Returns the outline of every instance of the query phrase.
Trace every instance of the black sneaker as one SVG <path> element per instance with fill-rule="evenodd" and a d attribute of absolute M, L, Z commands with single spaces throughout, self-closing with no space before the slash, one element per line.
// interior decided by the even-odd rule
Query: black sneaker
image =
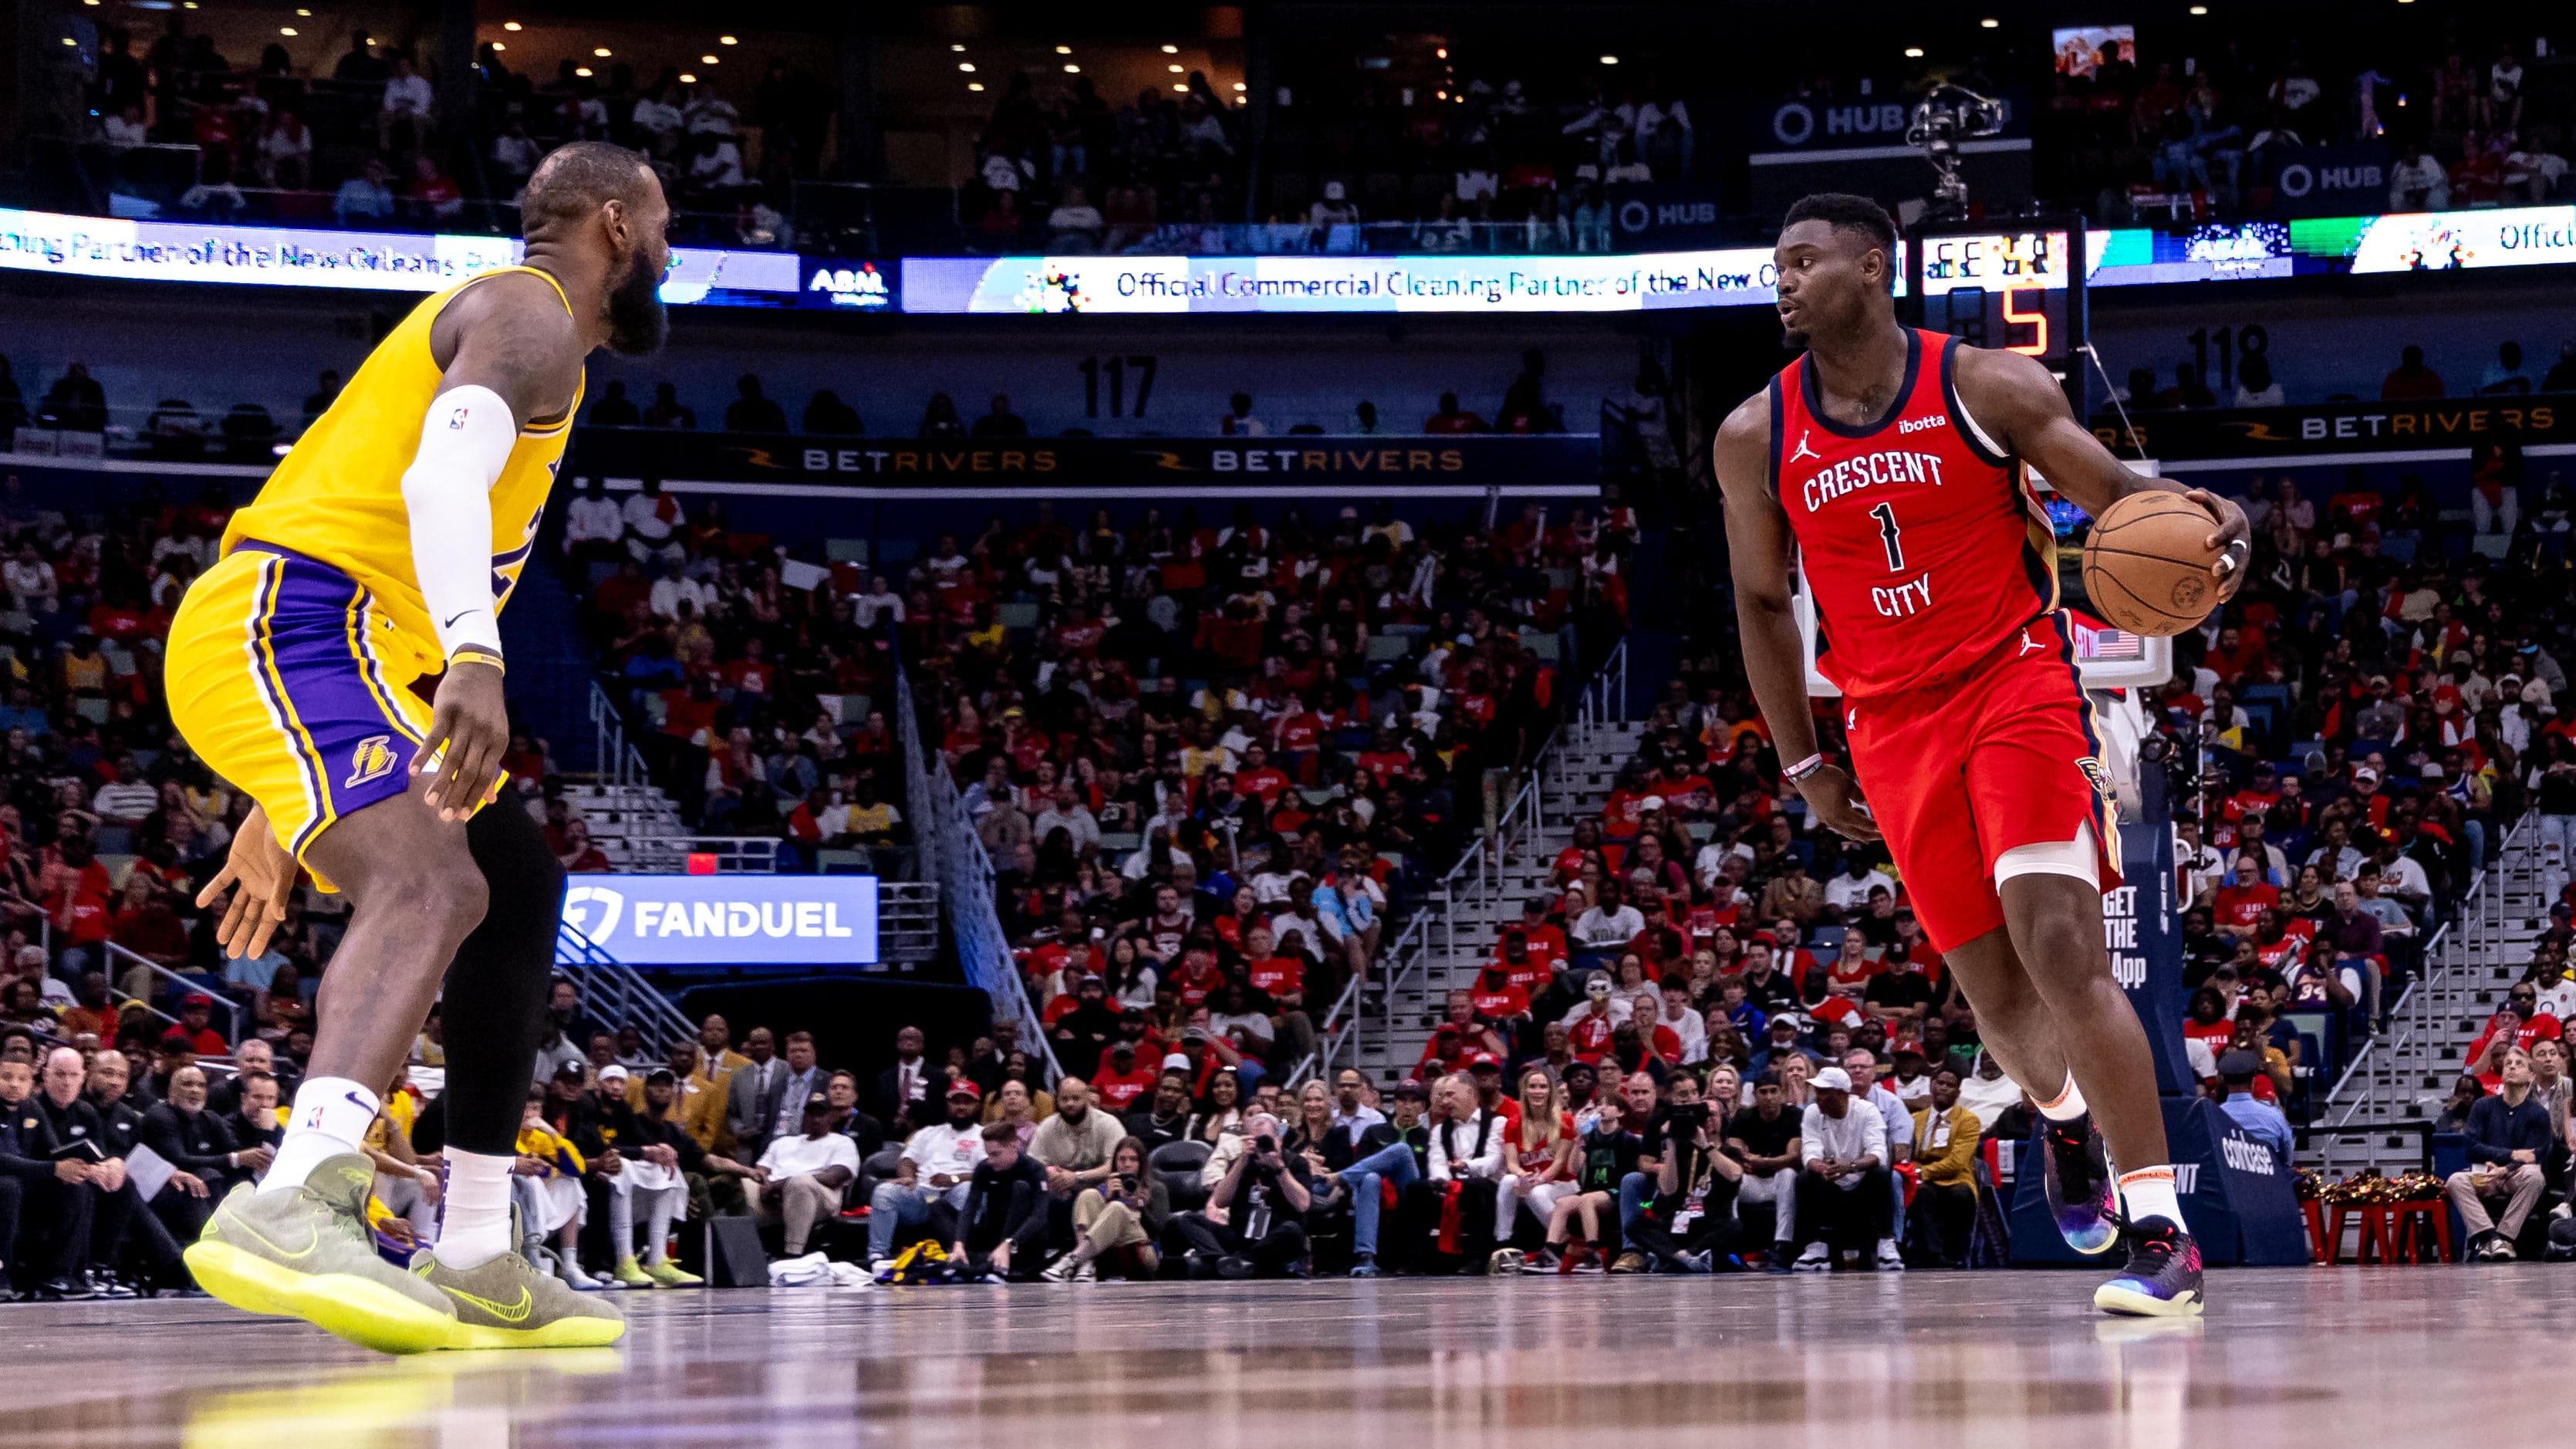
<path fill-rule="evenodd" d="M 85 1301 L 98 1297 L 97 1290 L 83 1277 L 57 1277 L 41 1283 L 34 1293 L 37 1298 L 47 1301 Z"/>
<path fill-rule="evenodd" d="M 2193 1238 L 2179 1226 L 2160 1217 L 2129 1228 L 2130 1257 L 2123 1273 L 2096 1289 L 2095 1305 L 2106 1312 L 2137 1316 L 2190 1317 L 2203 1312 L 2203 1277 L 2201 1255 Z"/>
<path fill-rule="evenodd" d="M 1253 1274 L 1253 1265 L 1247 1258 L 1233 1254 L 1226 1254 L 1216 1259 L 1214 1269 L 1216 1277 L 1222 1280 L 1236 1281 L 1250 1278 Z"/>
<path fill-rule="evenodd" d="M 2098 1133 L 2094 1133 L 2089 1114 L 2069 1121 L 2046 1120 L 2044 1129 L 2043 1186 L 2053 1221 L 2070 1247 L 2082 1254 L 2097 1255 L 2111 1250 L 2119 1240 L 2117 1192 Z"/>

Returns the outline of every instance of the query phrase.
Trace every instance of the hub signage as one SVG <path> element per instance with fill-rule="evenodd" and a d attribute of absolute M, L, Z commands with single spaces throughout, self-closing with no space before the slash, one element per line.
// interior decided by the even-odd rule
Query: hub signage
<path fill-rule="evenodd" d="M 616 960 L 629 965 L 704 967 L 743 965 L 868 966 L 878 962 L 878 879 L 870 876 L 646 875 L 578 875 L 566 886 L 561 924 Z"/>

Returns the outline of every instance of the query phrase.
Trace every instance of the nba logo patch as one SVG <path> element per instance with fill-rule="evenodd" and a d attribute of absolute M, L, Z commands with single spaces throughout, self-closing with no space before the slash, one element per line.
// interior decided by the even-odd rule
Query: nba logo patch
<path fill-rule="evenodd" d="M 344 788 L 352 788 L 391 773 L 395 767 L 395 759 L 390 747 L 390 735 L 378 734 L 366 738 L 355 747 L 351 756 L 351 771 L 344 783 Z"/>

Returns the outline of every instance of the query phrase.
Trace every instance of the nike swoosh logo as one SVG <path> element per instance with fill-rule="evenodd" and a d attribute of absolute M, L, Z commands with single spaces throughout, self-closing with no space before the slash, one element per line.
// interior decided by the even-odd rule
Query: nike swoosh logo
<path fill-rule="evenodd" d="M 469 609 L 458 613 L 449 617 L 441 627 L 451 629 L 458 620 L 468 616 L 475 611 Z"/>
<path fill-rule="evenodd" d="M 254 1240 L 274 1254 L 289 1261 L 300 1261 L 315 1252 L 319 1244 L 319 1230 L 308 1225 L 308 1242 L 299 1250 L 287 1249 L 245 1223 L 237 1220 L 227 1226 L 238 1230 L 244 1235 Z"/>
<path fill-rule="evenodd" d="M 529 1290 L 523 1285 L 514 1304 L 505 1305 L 447 1285 L 432 1283 L 442 1291 L 453 1298 L 477 1308 L 504 1322 L 515 1324 L 523 1322 L 532 1313 L 533 1299 Z"/>

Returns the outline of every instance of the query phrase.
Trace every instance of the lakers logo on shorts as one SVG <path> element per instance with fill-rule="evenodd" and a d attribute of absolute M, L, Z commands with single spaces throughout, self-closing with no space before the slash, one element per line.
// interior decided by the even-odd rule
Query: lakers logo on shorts
<path fill-rule="evenodd" d="M 361 740 L 351 752 L 351 771 L 344 783 L 344 788 L 352 788 L 391 773 L 395 767 L 395 758 L 390 747 L 391 735 L 377 734 Z"/>
<path fill-rule="evenodd" d="M 2098 796 L 2106 802 L 2112 800 L 2116 793 L 2112 776 L 2103 761 L 2097 757 L 2088 756 L 2080 758 L 2075 762 L 2079 770 L 2087 779 Z"/>

